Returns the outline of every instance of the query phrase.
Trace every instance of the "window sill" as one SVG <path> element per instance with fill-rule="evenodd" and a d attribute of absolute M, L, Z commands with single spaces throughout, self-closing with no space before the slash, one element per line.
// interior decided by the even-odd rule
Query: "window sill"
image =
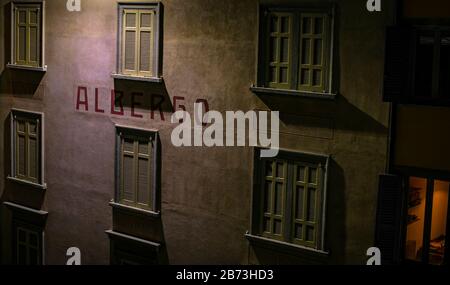
<path fill-rule="evenodd" d="M 9 176 L 8 175 L 7 179 L 13 182 L 18 183 L 24 185 L 30 186 L 37 189 L 41 190 L 45 190 L 47 189 L 47 185 L 45 183 L 43 184 L 39 184 L 28 181 L 13 177 Z"/>
<path fill-rule="evenodd" d="M 21 205 L 11 202 L 3 202 L 4 205 L 12 209 L 17 210 L 23 211 L 35 214 L 42 216 L 47 216 L 48 214 L 48 212 L 46 211 L 33 209 L 26 206 Z"/>
<path fill-rule="evenodd" d="M 114 74 L 110 75 L 115 79 L 124 80 L 137 81 L 142 82 L 157 83 L 161 83 L 163 82 L 163 78 L 161 77 L 143 77 L 128 75 L 126 75 L 114 73 Z"/>
<path fill-rule="evenodd" d="M 306 91 L 290 90 L 270 88 L 263 87 L 251 86 L 250 89 L 253 93 L 263 95 L 282 95 L 299 97 L 316 99 L 327 100 L 335 100 L 336 98 L 336 94 L 332 93 L 312 92 Z"/>
<path fill-rule="evenodd" d="M 158 252 L 162 244 L 146 240 L 132 236 L 114 231 L 115 230 L 108 230 L 104 232 L 111 238 L 120 238 L 126 240 L 137 242 L 146 245 L 151 247 L 149 248 L 153 248 L 156 252 Z"/>
<path fill-rule="evenodd" d="M 12 64 L 7 64 L 7 68 L 13 69 L 24 70 L 30 71 L 43 72 L 47 72 L 47 66 L 41 67 L 37 67 L 27 66 Z"/>
<path fill-rule="evenodd" d="M 308 252 L 314 254 L 319 254 L 324 256 L 328 256 L 329 252 L 306 247 L 304 246 L 293 244 L 281 241 L 271 239 L 246 233 L 245 236 L 249 241 L 266 245 L 270 247 L 276 247 L 285 249 L 289 251 L 295 250 L 297 251 Z"/>
<path fill-rule="evenodd" d="M 111 207 L 115 209 L 127 211 L 135 213 L 140 214 L 154 218 L 158 218 L 162 215 L 161 214 L 160 212 L 156 212 L 133 207 L 125 205 L 111 201 L 109 204 Z"/>

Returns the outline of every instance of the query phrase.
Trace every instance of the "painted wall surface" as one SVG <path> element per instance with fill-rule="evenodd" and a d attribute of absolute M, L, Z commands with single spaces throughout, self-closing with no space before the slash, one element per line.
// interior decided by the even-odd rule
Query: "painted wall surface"
<path fill-rule="evenodd" d="M 335 77 L 338 95 L 335 101 L 279 96 L 257 96 L 248 89 L 255 81 L 257 60 L 258 0 L 164 0 L 163 85 L 115 82 L 110 76 L 116 65 L 117 1 L 91 0 L 82 2 L 82 12 L 69 14 L 63 1 L 46 1 L 46 63 L 49 69 L 42 78 L 33 74 L 16 74 L 4 68 L 6 49 L 1 51 L 0 128 L 0 193 L 2 198 L 49 211 L 45 235 L 47 264 L 64 264 L 67 248 L 74 246 L 81 248 L 83 264 L 107 264 L 109 260 L 109 240 L 104 231 L 112 228 L 130 231 L 140 237 L 163 242 L 170 264 L 309 263 L 365 263 L 367 248 L 373 246 L 378 180 L 378 174 L 385 172 L 387 143 L 388 105 L 381 100 L 384 47 L 384 30 L 391 22 L 393 12 L 391 7 L 384 7 L 383 12 L 370 14 L 362 2 L 353 0 L 337 1 L 335 43 Z M 144 89 L 148 92 L 163 94 L 167 99 L 182 95 L 187 110 L 192 112 L 195 99 L 207 99 L 211 109 L 220 111 L 235 110 L 280 110 L 282 123 L 280 140 L 282 148 L 331 155 L 328 184 L 326 240 L 330 255 L 317 257 L 308 252 L 293 254 L 273 248 L 257 248 L 250 246 L 244 235 L 250 229 L 253 153 L 252 148 L 175 148 L 169 140 L 174 125 L 170 124 L 170 108 L 164 113 L 165 121 L 157 111 L 151 120 L 148 109 L 140 110 L 144 119 L 92 113 L 94 87 L 100 87 L 103 95 L 113 88 Z M 114 158 L 115 124 L 156 129 L 160 132 L 162 151 L 161 187 L 162 216 L 160 221 L 135 220 L 115 214 L 108 204 L 114 196 Z M 5 128 L 11 107 L 45 112 L 45 178 L 48 188 L 44 194 L 6 182 L 9 160 L 7 150 L 8 134 Z M 75 110 L 76 88 L 81 85 L 88 86 L 91 112 L 84 112 Z M 100 105 L 109 111 L 109 96 L 102 95 Z M 7 234 L 3 234 L 3 250 L 8 251 Z M 297 3 L 301 1 L 274 1 L 260 3 Z M 3 9 L 10 1 L 1 1 Z M 5 40 L 3 35 L 0 39 L 0 48 Z"/>
<path fill-rule="evenodd" d="M 404 166 L 421 168 L 435 170 L 450 171 L 450 151 L 448 147 L 450 143 L 450 135 L 447 130 L 450 128 L 450 115 L 446 107 L 407 106 L 398 106 L 396 126 L 396 140 L 394 153 L 395 157 L 395 164 L 398 166 Z"/>

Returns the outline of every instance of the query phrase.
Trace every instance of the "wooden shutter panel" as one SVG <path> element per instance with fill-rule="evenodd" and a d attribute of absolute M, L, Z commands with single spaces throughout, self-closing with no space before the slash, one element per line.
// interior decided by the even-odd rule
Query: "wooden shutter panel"
<path fill-rule="evenodd" d="M 405 27 L 392 26 L 387 28 L 386 32 L 385 61 L 384 82 L 383 99 L 387 102 L 396 102 L 404 100 L 412 90 L 411 86 L 412 74 L 412 59 L 414 38 L 412 29 Z"/>
<path fill-rule="evenodd" d="M 385 265 L 398 263 L 400 256 L 402 226 L 403 208 L 403 190 L 401 177 L 392 175 L 380 175 L 379 180 L 379 188 L 376 221 L 376 229 L 375 244 L 381 251 L 382 264 Z"/>

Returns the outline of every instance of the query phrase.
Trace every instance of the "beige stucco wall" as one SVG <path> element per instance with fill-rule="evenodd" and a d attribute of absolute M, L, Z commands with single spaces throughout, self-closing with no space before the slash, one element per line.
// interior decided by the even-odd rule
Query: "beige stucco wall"
<path fill-rule="evenodd" d="M 65 263 L 65 249 L 74 246 L 81 248 L 83 264 L 104 264 L 109 262 L 109 241 L 104 231 L 112 227 L 112 211 L 108 204 L 114 194 L 114 123 L 160 130 L 162 150 L 162 232 L 170 263 L 223 264 L 270 262 L 309 262 L 304 258 L 296 258 L 280 253 L 263 250 L 259 254 L 249 249 L 244 234 L 250 227 L 250 216 L 252 181 L 252 150 L 248 148 L 174 148 L 169 139 L 173 127 L 168 120 L 170 113 L 166 113 L 166 122 L 156 113 L 154 121 L 150 119 L 148 110 L 143 110 L 145 119 L 135 119 L 75 110 L 75 92 L 78 84 L 90 87 L 90 108 L 93 109 L 93 87 L 115 88 L 111 75 L 116 64 L 117 1 L 83 0 L 81 13 L 67 13 L 64 1 L 46 1 L 46 63 L 49 69 L 41 80 L 17 76 L 15 80 L 37 84 L 35 94 L 6 94 L 0 89 L 0 138 L 4 137 L 4 123 L 12 107 L 45 112 L 45 169 L 48 188 L 44 199 L 35 199 L 34 203 L 49 212 L 46 230 L 46 261 L 50 264 Z M 335 102 L 301 98 L 257 96 L 248 90 L 255 81 L 257 42 L 257 16 L 258 2 L 254 0 L 209 1 L 205 0 L 164 0 L 163 86 L 144 86 L 148 92 L 166 93 L 168 97 L 183 96 L 188 111 L 192 111 L 194 101 L 199 98 L 207 99 L 211 109 L 222 111 L 262 109 L 279 110 L 282 114 L 281 148 L 328 154 L 333 158 L 329 171 L 327 223 L 326 236 L 330 256 L 320 261 L 328 263 L 364 263 L 366 249 L 373 245 L 378 174 L 385 171 L 387 142 L 388 106 L 381 98 L 384 38 L 384 28 L 391 22 L 392 8 L 386 6 L 381 13 L 369 14 L 361 1 L 339 1 L 336 18 L 335 76 L 339 94 Z M 5 139 L 0 139 L 0 195 L 23 203 L 34 189 L 19 189 L 23 194 L 12 195 L 5 186 L 5 166 L 8 162 L 4 150 Z M 101 104 L 108 111 L 109 97 L 101 98 Z M 1 81 L 12 84 L 3 70 Z M 261 1 L 265 3 L 289 3 L 289 1 Z M 1 51 L 0 63 L 6 62 Z"/>

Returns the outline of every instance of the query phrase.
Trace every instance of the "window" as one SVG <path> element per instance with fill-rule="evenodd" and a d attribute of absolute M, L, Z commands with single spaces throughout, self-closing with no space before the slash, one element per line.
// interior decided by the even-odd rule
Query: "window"
<path fill-rule="evenodd" d="M 260 47 L 258 82 L 259 86 L 268 88 L 293 90 L 320 93 L 331 93 L 331 83 L 330 74 L 332 58 L 331 48 L 332 34 L 331 12 L 323 9 L 301 9 L 263 8 L 262 13 Z"/>
<path fill-rule="evenodd" d="M 450 104 L 450 84 L 448 78 L 450 78 L 450 27 L 436 26 L 431 27 L 425 26 L 417 26 L 413 27 L 390 27 L 387 32 L 386 39 L 385 79 L 384 96 L 385 101 L 392 101 L 408 103 L 417 103 L 432 104 L 437 103 Z"/>
<path fill-rule="evenodd" d="M 405 239 L 405 259 L 418 262 L 423 262 L 441 266 L 446 258 L 446 240 L 447 232 L 449 195 L 450 183 L 446 181 L 436 180 L 417 177 L 409 177 L 409 183 L 407 206 L 406 241 Z"/>
<path fill-rule="evenodd" d="M 324 236 L 323 232 L 325 205 L 326 173 L 328 157 L 305 154 L 282 152 L 276 159 L 257 158 L 256 165 L 256 184 L 253 202 L 254 212 L 254 220 L 253 231 L 260 236 L 307 247 L 322 250 L 324 245 L 323 240 Z"/>
<path fill-rule="evenodd" d="M 42 149 L 42 114 L 17 110 L 13 110 L 11 114 L 11 128 L 12 132 L 11 136 L 12 140 L 12 178 L 22 181 L 34 184 L 43 185 Z"/>
<path fill-rule="evenodd" d="M 42 15 L 42 4 L 23 4 L 15 3 L 13 6 L 13 25 L 12 23 L 13 44 L 14 48 L 12 54 L 12 64 L 15 65 L 33 67 L 42 67 L 42 22 L 43 24 Z"/>
<path fill-rule="evenodd" d="M 136 5 L 121 5 L 119 8 L 119 25 L 120 31 L 118 48 L 119 52 L 119 59 L 118 74 L 136 77 L 156 78 L 160 76 L 159 71 L 159 34 L 160 12 L 160 4 Z"/>
<path fill-rule="evenodd" d="M 18 226 L 15 231 L 16 238 L 15 241 L 16 244 L 15 249 L 15 259 L 17 265 L 42 265 L 42 241 L 40 232 L 31 230 Z"/>
<path fill-rule="evenodd" d="M 118 127 L 117 132 L 118 149 L 117 168 L 116 202 L 123 205 L 138 208 L 145 210 L 156 212 L 156 185 L 157 141 L 157 133 L 141 130 L 137 130 Z"/>

